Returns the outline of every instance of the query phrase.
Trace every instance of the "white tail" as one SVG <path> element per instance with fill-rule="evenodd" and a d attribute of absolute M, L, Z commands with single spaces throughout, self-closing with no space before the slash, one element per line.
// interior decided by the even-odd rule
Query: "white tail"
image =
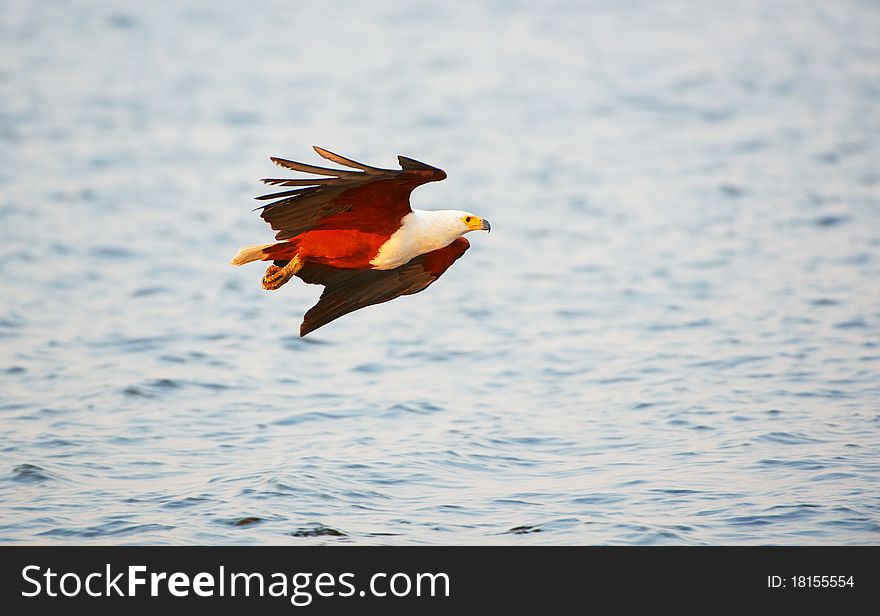
<path fill-rule="evenodd" d="M 273 245 L 274 244 L 259 244 L 240 248 L 235 256 L 229 264 L 239 266 L 250 262 L 262 260 L 264 256 L 263 251 L 264 249 Z"/>

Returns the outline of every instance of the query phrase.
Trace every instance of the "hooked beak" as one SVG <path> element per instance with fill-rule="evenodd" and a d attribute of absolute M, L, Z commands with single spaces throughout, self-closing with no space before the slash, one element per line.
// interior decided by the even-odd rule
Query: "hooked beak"
<path fill-rule="evenodd" d="M 483 219 L 482 222 L 481 230 L 484 230 L 488 232 L 491 230 L 491 226 L 488 220 Z"/>

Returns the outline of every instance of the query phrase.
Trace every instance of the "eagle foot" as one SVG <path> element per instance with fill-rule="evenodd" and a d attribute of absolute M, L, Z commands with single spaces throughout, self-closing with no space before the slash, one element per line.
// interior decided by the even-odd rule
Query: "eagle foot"
<path fill-rule="evenodd" d="M 302 267 L 302 263 L 299 259 L 295 258 L 283 266 L 269 265 L 262 280 L 262 287 L 266 290 L 276 290 L 282 286 L 292 278 Z"/>

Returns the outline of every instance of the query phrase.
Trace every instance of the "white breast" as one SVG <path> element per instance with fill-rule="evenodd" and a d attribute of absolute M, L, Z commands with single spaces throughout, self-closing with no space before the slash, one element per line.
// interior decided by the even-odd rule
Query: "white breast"
<path fill-rule="evenodd" d="M 370 262 L 374 269 L 384 270 L 397 268 L 419 255 L 445 247 L 467 230 L 455 212 L 449 210 L 427 211 L 413 209 L 412 212 L 403 217 L 401 226 L 380 248 L 377 254 Z"/>

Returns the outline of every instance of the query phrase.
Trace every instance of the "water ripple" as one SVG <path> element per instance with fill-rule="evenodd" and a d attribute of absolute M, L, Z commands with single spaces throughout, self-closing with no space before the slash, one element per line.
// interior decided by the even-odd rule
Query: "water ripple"
<path fill-rule="evenodd" d="M 4 107 L 0 119 L 0 374 L 1 542 L 11 543 L 712 544 L 879 544 L 877 489 L 880 472 L 880 316 L 877 298 L 880 210 L 876 113 L 877 10 L 872 3 L 734 1 L 706 3 L 437 3 L 428 13 L 401 0 L 364 8 L 334 0 L 279 11 L 276 0 L 213 4 L 209 28 L 193 12 L 165 3 L 129 3 L 123 11 L 96 0 L 30 4 L 3 22 L 14 51 L 4 55 Z M 271 240 L 273 232 L 250 209 L 270 155 L 309 157 L 307 137 L 380 167 L 393 165 L 398 152 L 443 166 L 450 179 L 413 192 L 416 207 L 467 209 L 493 220 L 494 231 L 471 238 L 470 251 L 426 291 L 347 315 L 302 339 L 298 323 L 322 290 L 295 280 L 273 294 L 260 289 L 261 265 L 227 266 L 236 247 Z"/>

